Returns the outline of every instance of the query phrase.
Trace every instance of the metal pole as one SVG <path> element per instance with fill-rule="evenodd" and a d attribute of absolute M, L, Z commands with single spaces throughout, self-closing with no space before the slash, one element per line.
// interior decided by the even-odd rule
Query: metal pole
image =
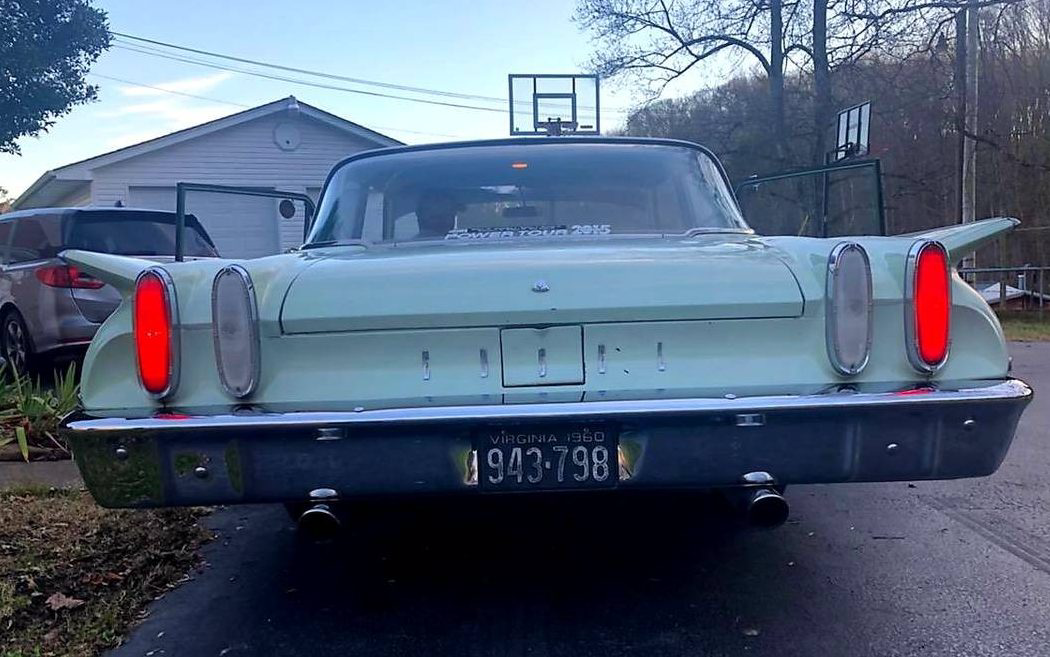
<path fill-rule="evenodd" d="M 879 234 L 883 236 L 887 235 L 887 227 L 885 219 L 885 215 L 882 180 L 881 163 L 879 159 L 874 159 L 874 172 L 875 178 L 874 182 L 876 195 L 876 210 L 880 232 Z"/>
<path fill-rule="evenodd" d="M 184 262 L 184 238 L 183 234 L 185 225 L 185 191 L 183 183 L 177 183 L 176 190 L 177 197 L 176 210 L 175 243 L 175 262 Z"/>
<path fill-rule="evenodd" d="M 965 131 L 963 143 L 963 185 L 961 222 L 965 224 L 975 221 L 976 209 L 976 143 L 974 138 L 977 133 L 979 44 L 979 8 L 975 0 L 970 0 L 966 10 L 967 17 L 966 44 L 966 86 Z M 964 265 L 972 268 L 976 265 L 975 256 L 972 252 L 964 260 Z"/>
<path fill-rule="evenodd" d="M 1041 322 L 1044 318 L 1044 290 L 1045 268 L 1040 268 L 1039 273 L 1039 284 L 1037 292 L 1039 295 L 1039 318 Z"/>
<path fill-rule="evenodd" d="M 957 185 L 955 195 L 957 217 L 961 224 L 963 213 L 964 148 L 965 136 L 966 94 L 966 31 L 966 12 L 963 8 L 955 14 L 955 64 L 953 74 L 953 88 L 955 92 L 956 111 L 955 122 L 955 127 L 957 134 L 956 181 Z"/>

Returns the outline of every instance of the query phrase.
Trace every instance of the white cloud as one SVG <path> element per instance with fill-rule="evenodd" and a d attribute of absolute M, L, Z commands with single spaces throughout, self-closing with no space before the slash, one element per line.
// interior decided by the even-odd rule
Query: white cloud
<path fill-rule="evenodd" d="M 126 130 L 106 141 L 107 148 L 114 149 L 124 147 L 225 116 L 237 110 L 233 107 L 179 96 L 167 92 L 191 93 L 211 90 L 232 77 L 232 73 L 222 72 L 216 74 L 153 84 L 153 88 L 125 86 L 118 88 L 121 95 L 136 100 L 99 114 L 107 118 L 118 119 L 122 130 Z"/>
<path fill-rule="evenodd" d="M 212 89 L 234 76 L 233 72 L 219 72 L 209 75 L 187 78 L 151 85 L 153 88 L 134 86 L 125 86 L 119 87 L 120 93 L 125 96 L 134 97 L 169 96 L 167 92 L 190 93 L 202 93 Z"/>
<path fill-rule="evenodd" d="M 231 109 L 213 105 L 207 106 L 184 106 L 177 101 L 169 103 L 148 104 L 149 108 L 142 106 L 124 114 L 134 113 L 141 117 L 149 118 L 153 127 L 120 134 L 107 140 L 106 146 L 111 149 L 120 148 L 219 118 L 231 113 Z"/>

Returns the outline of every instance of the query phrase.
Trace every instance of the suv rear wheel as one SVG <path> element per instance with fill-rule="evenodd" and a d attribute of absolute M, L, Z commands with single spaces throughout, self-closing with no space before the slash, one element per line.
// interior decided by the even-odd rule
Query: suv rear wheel
<path fill-rule="evenodd" d="M 13 309 L 5 312 L 0 323 L 0 347 L 7 362 L 9 371 L 13 370 L 20 374 L 26 374 L 31 366 L 33 361 L 32 347 L 27 328 L 23 319 L 18 311 Z"/>

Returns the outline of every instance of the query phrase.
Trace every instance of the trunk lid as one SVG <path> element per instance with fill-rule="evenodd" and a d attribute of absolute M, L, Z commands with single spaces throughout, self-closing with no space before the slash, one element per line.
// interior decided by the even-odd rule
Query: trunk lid
<path fill-rule="evenodd" d="M 796 317 L 803 313 L 804 300 L 797 281 L 774 248 L 742 235 L 718 235 L 691 239 L 629 239 L 579 243 L 524 243 L 493 246 L 440 244 L 332 250 L 300 274 L 290 286 L 281 311 L 282 331 L 293 334 L 387 329 L 569 324 L 667 320 Z"/>

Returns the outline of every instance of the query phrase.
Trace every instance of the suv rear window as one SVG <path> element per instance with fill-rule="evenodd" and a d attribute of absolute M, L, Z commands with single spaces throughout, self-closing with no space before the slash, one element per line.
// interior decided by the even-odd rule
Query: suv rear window
<path fill-rule="evenodd" d="M 122 255 L 145 256 L 173 256 L 175 252 L 175 215 L 170 213 L 122 211 L 118 212 L 78 212 L 72 220 L 66 244 L 68 248 Z M 218 254 L 209 236 L 194 215 L 187 215 L 184 237 L 184 255 L 190 256 L 214 257 Z"/>

